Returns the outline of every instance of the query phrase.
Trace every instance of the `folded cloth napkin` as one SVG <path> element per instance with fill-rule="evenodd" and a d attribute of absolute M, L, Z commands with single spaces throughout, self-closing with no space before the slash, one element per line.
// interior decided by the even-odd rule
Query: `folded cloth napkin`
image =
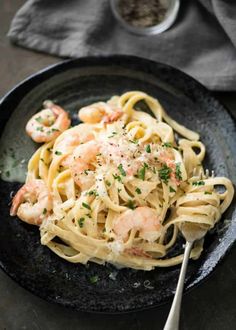
<path fill-rule="evenodd" d="M 131 34 L 121 27 L 112 14 L 108 0 L 28 0 L 18 12 L 12 22 L 8 35 L 14 44 L 63 57 L 76 57 L 100 54 L 130 54 L 147 58 L 166 63 L 179 68 L 196 78 L 212 90 L 236 90 L 236 0 L 182 0 L 178 17 L 173 26 L 164 33 L 151 36 L 140 36 Z"/>

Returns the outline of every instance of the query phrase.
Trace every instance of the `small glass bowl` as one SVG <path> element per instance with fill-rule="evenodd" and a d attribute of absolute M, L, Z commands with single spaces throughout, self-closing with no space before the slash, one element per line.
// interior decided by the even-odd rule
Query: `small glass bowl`
<path fill-rule="evenodd" d="M 126 29 L 131 32 L 135 34 L 146 36 L 161 33 L 165 31 L 172 26 L 175 21 L 176 20 L 180 5 L 180 0 L 168 0 L 168 7 L 164 20 L 157 24 L 150 27 L 136 27 L 127 22 L 121 15 L 119 11 L 118 4 L 120 0 L 110 0 L 110 3 L 113 14 L 119 23 Z"/>

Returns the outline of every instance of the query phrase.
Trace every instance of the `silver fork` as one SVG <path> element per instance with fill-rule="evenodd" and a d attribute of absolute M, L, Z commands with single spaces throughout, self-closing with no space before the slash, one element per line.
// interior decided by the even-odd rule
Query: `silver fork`
<path fill-rule="evenodd" d="M 180 273 L 178 282 L 177 287 L 172 305 L 165 325 L 164 330 L 179 330 L 179 322 L 181 305 L 185 276 L 189 258 L 194 242 L 202 238 L 206 234 L 206 230 L 194 224 L 190 223 L 186 223 L 182 225 L 181 231 L 186 240 L 184 255 Z"/>
<path fill-rule="evenodd" d="M 199 240 L 205 236 L 207 230 L 203 228 L 198 225 L 191 223 L 184 223 L 181 228 L 182 234 L 186 240 L 184 255 L 180 273 L 178 282 L 174 298 L 165 326 L 163 330 L 179 330 L 179 324 L 181 304 L 183 291 L 184 283 L 188 262 L 193 245 L 195 241 Z M 200 180 L 209 178 L 209 171 L 208 168 L 205 172 L 201 172 L 198 178 Z M 214 177 L 214 171 L 211 172 L 211 177 Z M 193 171 L 193 176 L 195 173 L 197 171 Z"/>

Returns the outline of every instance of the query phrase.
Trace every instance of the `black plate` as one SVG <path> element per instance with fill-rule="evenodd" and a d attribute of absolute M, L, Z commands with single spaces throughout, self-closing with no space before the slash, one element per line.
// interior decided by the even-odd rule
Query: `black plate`
<path fill-rule="evenodd" d="M 171 116 L 188 127 L 199 132 L 207 148 L 206 167 L 215 170 L 217 175 L 225 175 L 236 182 L 236 135 L 234 122 L 221 104 L 200 84 L 186 74 L 166 65 L 130 56 L 113 56 L 109 57 L 92 57 L 63 62 L 47 69 L 27 79 L 5 96 L 0 105 L 1 145 L 13 146 L 17 154 L 16 164 L 17 172 L 23 169 L 19 157 L 28 159 L 36 146 L 25 136 L 24 127 L 29 117 L 40 108 L 42 101 L 46 99 L 53 99 L 75 115 L 79 107 L 98 100 L 105 100 L 115 94 L 120 94 L 129 90 L 141 90 L 159 99 Z M 7 274 L 21 285 L 44 299 L 83 311 L 115 313 L 149 308 L 165 302 L 171 298 L 175 290 L 179 271 L 179 266 L 164 269 L 160 268 L 148 272 L 125 269 L 116 270 L 112 265 L 101 266 L 91 263 L 87 267 L 67 262 L 59 258 L 46 247 L 40 245 L 38 229 L 9 216 L 10 193 L 21 185 L 16 182 L 7 182 L 9 173 L 5 169 L 3 175 L 6 179 L 0 181 L 0 207 L 1 211 L 0 234 L 0 265 Z M 218 225 L 206 238 L 204 251 L 200 259 L 189 263 L 186 280 L 186 289 L 193 287 L 209 275 L 232 245 L 236 237 L 236 226 L 235 201 L 231 206 Z M 96 274 L 99 278 L 96 284 L 90 283 L 90 278 Z M 182 242 L 178 242 L 178 249 L 182 249 Z M 230 219 L 234 221 L 224 221 Z"/>

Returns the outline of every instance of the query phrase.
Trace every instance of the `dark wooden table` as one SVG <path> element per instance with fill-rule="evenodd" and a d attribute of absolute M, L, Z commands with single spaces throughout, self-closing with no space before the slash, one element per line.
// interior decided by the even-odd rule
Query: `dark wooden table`
<path fill-rule="evenodd" d="M 97 330 L 103 329 L 110 330 L 126 329 L 145 330 L 162 330 L 170 306 L 166 305 L 159 308 L 147 311 L 122 315 L 95 315 L 75 312 L 46 302 L 26 291 L 16 284 L 0 270 L 0 330 L 62 330 L 66 329 Z M 181 329 L 188 330 L 236 330 L 236 247 L 234 247 L 219 267 L 207 281 L 184 296 L 182 314 Z M 0 97 L 12 87 L 23 79 L 48 65 L 61 61 L 58 58 L 18 48 L 11 45 L 6 37 L 10 22 L 14 14 L 25 0 L 0 0 L 0 75 L 1 79 L 0 88 Z M 236 120 L 236 93 L 231 92 L 225 93 L 217 92 L 216 96 L 227 106 Z"/>

